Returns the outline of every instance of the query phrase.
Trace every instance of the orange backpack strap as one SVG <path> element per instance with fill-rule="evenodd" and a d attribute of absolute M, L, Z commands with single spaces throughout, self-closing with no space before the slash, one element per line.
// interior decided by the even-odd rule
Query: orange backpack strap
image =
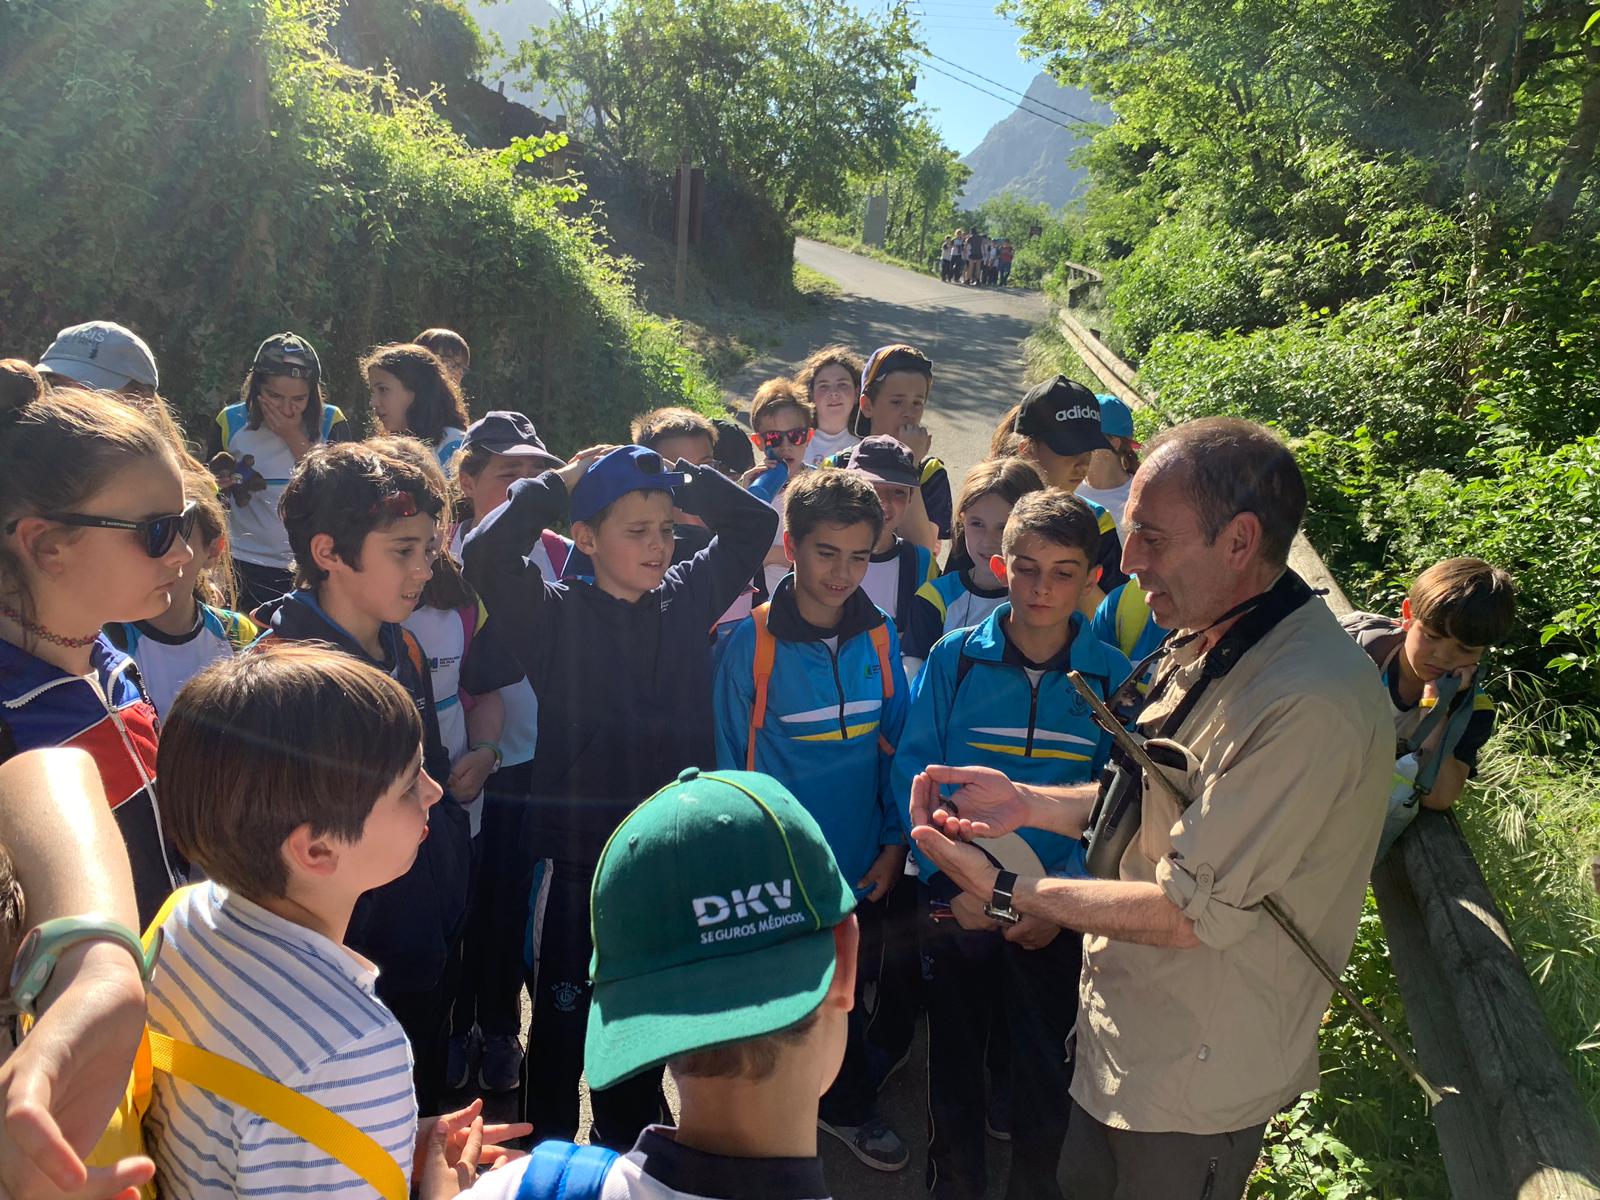
<path fill-rule="evenodd" d="M 751 613 L 755 630 L 755 643 L 752 668 L 754 687 L 754 697 L 751 710 L 747 742 L 746 770 L 755 771 L 757 733 L 764 726 L 767 704 L 768 686 L 775 664 L 776 640 L 768 628 L 770 602 L 753 608 Z"/>
<path fill-rule="evenodd" d="M 870 630 L 870 636 L 878 657 L 882 682 L 882 694 L 885 701 L 894 695 L 894 685 L 890 665 L 890 655 L 891 651 L 888 622 L 884 621 Z M 884 754 L 893 756 L 895 748 L 880 731 L 879 742 L 880 749 Z"/>

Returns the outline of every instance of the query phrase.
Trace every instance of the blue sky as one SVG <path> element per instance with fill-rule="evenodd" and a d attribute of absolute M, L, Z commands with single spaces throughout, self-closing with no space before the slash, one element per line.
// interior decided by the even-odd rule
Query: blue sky
<path fill-rule="evenodd" d="M 918 74 L 917 94 L 950 146 L 963 155 L 974 149 L 991 126 L 1011 113 L 1016 96 L 939 59 L 948 59 L 1018 92 L 1024 92 L 1041 67 L 1038 63 L 1024 63 L 1018 52 L 1019 31 L 1009 18 L 997 14 L 984 0 L 908 0 L 908 5 L 920 22 L 923 39 L 931 54 L 940 56 Z M 884 0 L 854 0 L 859 10 L 882 9 Z M 974 87 L 957 82 L 931 68 L 967 79 Z M 1006 98 L 998 100 L 976 87 Z"/>

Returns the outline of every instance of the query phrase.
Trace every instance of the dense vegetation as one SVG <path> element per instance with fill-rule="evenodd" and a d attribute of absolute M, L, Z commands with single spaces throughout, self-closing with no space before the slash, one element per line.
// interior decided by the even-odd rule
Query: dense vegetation
<path fill-rule="evenodd" d="M 151 0 L 130 21 L 128 7 L 105 0 L 16 0 L 0 7 L 0 210 L 8 215 L 0 250 L 0 342 L 11 352 L 38 353 L 59 327 L 93 317 L 115 317 L 142 333 L 156 349 L 166 390 L 194 429 L 230 396 L 261 337 L 291 326 L 317 343 L 337 402 L 364 413 L 365 398 L 354 360 L 368 346 L 442 323 L 462 330 L 474 345 L 476 405 L 525 408 L 557 447 L 587 443 L 644 407 L 666 402 L 717 403 L 715 390 L 669 326 L 635 306 L 622 263 L 603 251 L 576 189 L 523 168 L 562 140 L 538 137 L 500 150 L 471 148 L 440 114 L 448 96 L 420 99 L 393 76 L 357 69 L 334 54 L 328 35 L 340 6 L 323 0 Z"/>
<path fill-rule="evenodd" d="M 1361 607 L 1393 612 L 1416 571 L 1447 554 L 1478 553 L 1517 574 L 1523 620 L 1518 636 L 1492 658 L 1501 729 L 1462 808 L 1466 830 L 1503 905 L 1580 1087 L 1600 1106 L 1600 979 L 1592 968 L 1600 937 L 1600 907 L 1582 880 L 1600 837 L 1594 793 L 1600 712 L 1600 530 L 1600 229 L 1595 148 L 1600 136 L 1600 32 L 1590 4 L 1507 0 L 1461 4 L 1262 2 L 1221 8 L 1188 0 L 1016 0 L 1027 42 L 1063 81 L 1089 87 L 1119 115 L 1089 148 L 1094 183 L 1077 231 L 1080 260 L 1102 265 L 1108 282 L 1094 315 L 1170 419 L 1226 411 L 1274 422 L 1295 440 L 1314 495 L 1310 536 Z M 1336 1009 L 1325 1033 L 1325 1090 L 1275 1130 L 1263 1195 L 1443 1196 L 1446 1191 L 1421 1102 L 1354 1023 Z M 1363 926 L 1353 977 L 1399 1014 L 1375 914 Z"/>

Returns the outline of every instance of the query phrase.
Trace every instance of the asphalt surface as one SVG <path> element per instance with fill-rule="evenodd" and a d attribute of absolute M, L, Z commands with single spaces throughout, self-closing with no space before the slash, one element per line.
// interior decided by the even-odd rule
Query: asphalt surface
<path fill-rule="evenodd" d="M 845 291 L 815 320 L 793 328 L 778 351 L 749 363 L 725 391 L 734 409 L 745 411 L 757 387 L 768 378 L 791 373 L 813 349 L 836 342 L 853 347 L 864 359 L 875 347 L 907 341 L 928 355 L 934 363 L 934 383 L 925 420 L 933 435 L 932 453 L 946 462 L 955 490 L 969 468 L 985 458 L 996 421 L 1024 392 L 1021 344 L 1047 310 L 1041 294 L 1017 289 L 970 288 L 858 256 L 825 244 L 796 239 L 795 257 L 799 262 L 835 280 Z"/>
<path fill-rule="evenodd" d="M 1040 294 L 1017 289 L 969 288 L 855 255 L 821 243 L 796 240 L 796 260 L 836 281 L 844 291 L 813 320 L 793 328 L 776 352 L 753 361 L 725 389 L 730 406 L 742 413 L 762 381 L 792 372 L 812 350 L 835 342 L 854 347 L 864 358 L 876 347 L 894 342 L 910 342 L 934 362 L 934 384 L 925 420 L 933 436 L 932 453 L 946 462 L 956 492 L 967 471 L 986 456 L 996 420 L 1025 393 L 1021 344 L 1047 310 Z M 818 1133 L 828 1184 L 836 1200 L 907 1200 L 925 1196 L 926 1114 L 926 1022 L 920 1022 L 908 1062 L 889 1079 L 879 1097 L 879 1110 L 908 1144 L 911 1160 L 903 1171 L 888 1174 L 864 1166 L 836 1138 Z M 990 1199 L 1004 1196 L 1010 1148 L 994 1139 L 987 1139 Z M 485 1096 L 488 1119 L 515 1120 L 515 1095 Z M 450 1098 L 452 1108 L 478 1093 L 470 1088 Z M 675 1108 L 677 1097 L 669 1075 L 664 1088 L 669 1105 Z M 584 1094 L 581 1140 L 586 1140 L 589 1108 Z M 524 992 L 524 1031 L 530 1014 Z"/>

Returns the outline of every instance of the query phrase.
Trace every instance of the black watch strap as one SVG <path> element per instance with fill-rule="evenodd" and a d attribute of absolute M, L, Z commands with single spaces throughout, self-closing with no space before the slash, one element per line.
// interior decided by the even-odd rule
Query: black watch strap
<path fill-rule="evenodd" d="M 998 874 L 994 886 L 991 903 L 994 908 L 1001 909 L 1011 909 L 1014 891 L 1018 876 L 1013 872 L 1002 870 Z"/>

